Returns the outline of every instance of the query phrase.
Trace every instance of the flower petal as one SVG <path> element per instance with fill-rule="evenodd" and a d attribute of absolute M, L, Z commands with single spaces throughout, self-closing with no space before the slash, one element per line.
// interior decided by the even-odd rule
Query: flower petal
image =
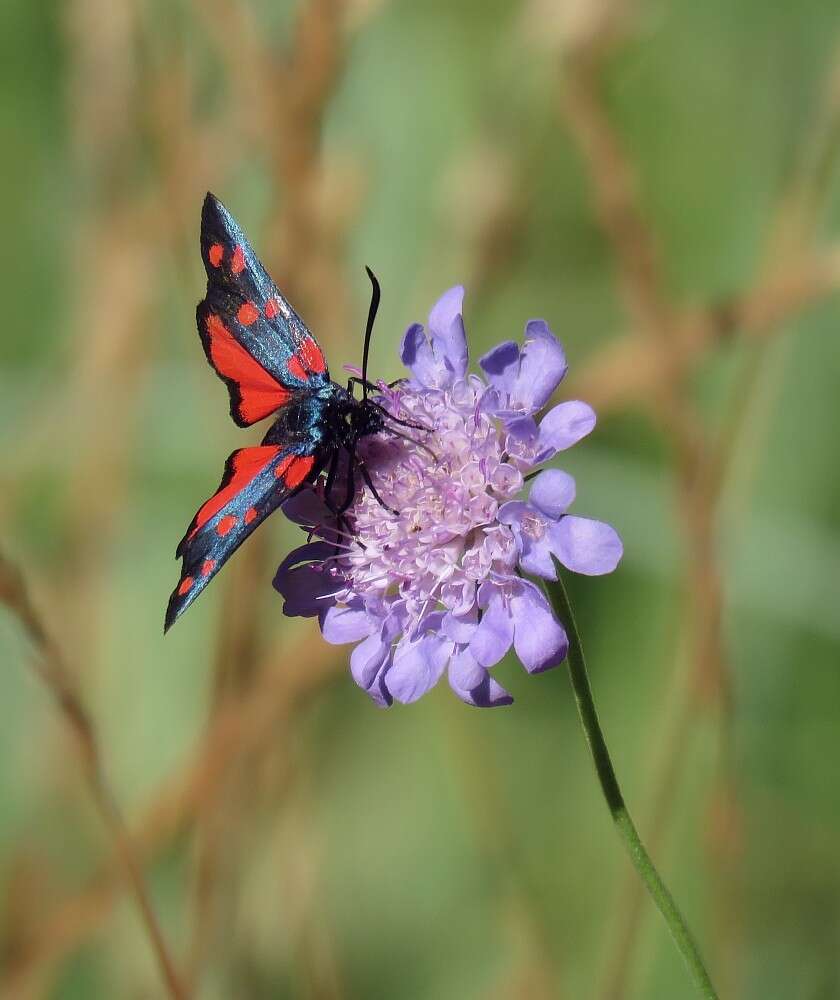
<path fill-rule="evenodd" d="M 539 448 L 542 461 L 553 453 L 569 448 L 591 432 L 596 422 L 595 412 L 588 404 L 577 400 L 571 400 L 559 404 L 551 409 L 543 418 L 539 426 Z"/>
<path fill-rule="evenodd" d="M 480 685 L 487 674 L 487 670 L 477 662 L 468 648 L 463 648 L 452 656 L 449 666 L 449 679 L 455 689 L 470 691 Z"/>
<path fill-rule="evenodd" d="M 378 674 L 373 684 L 367 690 L 368 695 L 380 708 L 387 708 L 391 706 L 393 702 L 393 698 L 385 682 L 385 676 L 387 667 L 383 667 Z"/>
<path fill-rule="evenodd" d="M 426 336 L 424 328 L 421 324 L 414 324 L 406 330 L 401 345 L 400 356 L 402 361 L 422 386 L 433 388 L 442 384 L 441 379 L 445 374 L 434 355 L 431 345 Z"/>
<path fill-rule="evenodd" d="M 532 416 L 517 416 L 507 420 L 503 412 L 500 417 L 505 420 L 505 429 L 507 436 L 506 445 L 511 454 L 532 460 L 538 443 L 538 427 Z"/>
<path fill-rule="evenodd" d="M 472 687 L 462 686 L 460 681 L 467 678 L 461 678 L 457 673 L 453 673 L 452 666 L 450 666 L 449 675 L 450 688 L 466 703 L 476 707 L 497 707 L 509 705 L 513 702 L 513 698 L 497 681 L 492 678 L 486 670 L 479 668 L 481 676 L 477 683 Z M 469 656 L 469 652 L 465 651 L 461 655 Z"/>
<path fill-rule="evenodd" d="M 401 347 L 401 359 L 422 386 L 430 388 L 445 388 L 466 374 L 468 363 L 468 351 L 462 316 L 463 286 L 455 286 L 444 293 L 432 309 L 429 316 L 429 336 L 420 324 L 413 324 L 405 333 Z"/>
<path fill-rule="evenodd" d="M 547 600 L 534 584 L 523 580 L 509 601 L 514 624 L 514 648 L 522 664 L 529 673 L 541 672 L 557 665 L 566 657 L 568 642 L 564 628 L 555 618 Z"/>
<path fill-rule="evenodd" d="M 377 631 L 366 638 L 353 649 L 350 659 L 351 673 L 357 684 L 366 691 L 371 688 L 379 672 L 390 655 L 390 644 L 384 641 L 381 633 Z"/>
<path fill-rule="evenodd" d="M 543 407 L 566 373 L 567 365 L 564 352 L 560 344 L 544 320 L 536 319 L 528 322 L 525 329 L 525 342 L 521 356 L 519 373 L 513 395 L 515 403 L 523 407 L 526 413 L 534 413 Z"/>
<path fill-rule="evenodd" d="M 462 315 L 464 292 L 463 286 L 458 285 L 446 291 L 438 300 L 429 314 L 429 326 L 435 356 L 453 376 L 452 380 L 463 377 L 466 373 L 468 365 L 468 350 Z"/>
<path fill-rule="evenodd" d="M 520 533 L 521 543 L 519 565 L 527 573 L 551 580 L 557 580 L 556 569 L 551 556 L 551 551 L 547 536 L 537 539 L 530 538 L 524 533 Z"/>
<path fill-rule="evenodd" d="M 457 615 L 450 612 L 444 617 L 440 630 L 450 639 L 458 643 L 465 643 L 469 641 L 476 629 L 478 621 L 478 608 L 474 603 L 465 615 Z M 471 590 L 475 589 L 473 584 Z"/>
<path fill-rule="evenodd" d="M 478 707 L 502 707 L 512 704 L 514 699 L 504 687 L 488 674 L 483 683 L 470 692 L 470 698 L 467 702 Z"/>
<path fill-rule="evenodd" d="M 287 518 L 297 524 L 307 526 L 332 524 L 335 520 L 335 516 L 327 507 L 322 498 L 313 488 L 302 489 L 287 500 L 282 506 L 283 512 Z"/>
<path fill-rule="evenodd" d="M 469 646 L 470 651 L 478 663 L 485 667 L 493 666 L 503 658 L 511 646 L 514 636 L 513 623 L 501 592 L 496 588 L 492 588 L 489 599 L 484 598 L 484 594 L 480 594 L 480 602 L 483 597 L 487 602 L 481 619 L 470 641 Z M 483 592 L 488 588 L 482 587 Z"/>
<path fill-rule="evenodd" d="M 611 572 L 615 569 L 623 554 L 623 546 L 620 538 L 614 529 L 606 523 L 591 519 L 569 515 L 561 518 L 550 530 L 552 550 L 560 561 L 569 569 L 575 572 L 587 575 L 600 575 Z"/>
<path fill-rule="evenodd" d="M 479 359 L 479 365 L 486 374 L 491 385 L 508 393 L 512 392 L 518 375 L 520 354 L 518 345 L 512 341 L 506 341 L 494 348 Z"/>
<path fill-rule="evenodd" d="M 322 634 L 325 640 L 332 644 L 343 644 L 351 642 L 356 642 L 379 630 L 381 623 L 372 618 L 367 609 L 360 603 L 352 605 L 334 605 L 329 608 L 323 618 L 321 625 Z"/>
<path fill-rule="evenodd" d="M 519 563 L 523 570 L 553 580 L 557 578 L 547 535 L 548 523 L 544 515 L 530 504 L 519 501 L 510 501 L 500 507 L 497 517 L 500 523 L 508 524 L 513 532 L 519 553 Z"/>
<path fill-rule="evenodd" d="M 562 516 L 575 499 L 576 487 L 574 478 L 563 470 L 557 469 L 545 469 L 535 478 L 531 487 L 529 498 L 530 503 L 549 518 L 556 520 Z"/>
<path fill-rule="evenodd" d="M 523 501 L 512 500 L 505 503 L 500 506 L 497 513 L 497 520 L 501 523 L 518 527 L 521 522 L 522 517 L 528 513 L 531 508 L 529 504 Z"/>
<path fill-rule="evenodd" d="M 280 564 L 273 580 L 273 586 L 284 598 L 284 614 L 291 616 L 311 617 L 325 612 L 334 601 L 328 596 L 340 590 L 345 583 L 344 578 L 325 569 L 322 561 L 332 554 L 334 547 L 326 542 L 314 542 L 295 549 Z"/>
<path fill-rule="evenodd" d="M 394 655 L 393 665 L 384 678 L 388 689 L 395 699 L 404 703 L 409 703 L 417 700 L 438 682 L 449 659 L 453 644 L 443 637 L 434 634 L 425 636 L 418 641 L 400 643 Z"/>

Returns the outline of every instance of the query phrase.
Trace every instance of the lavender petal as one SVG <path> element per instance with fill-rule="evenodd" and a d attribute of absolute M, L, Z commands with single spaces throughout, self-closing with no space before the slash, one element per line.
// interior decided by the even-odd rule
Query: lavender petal
<path fill-rule="evenodd" d="M 562 516 L 575 499 L 576 491 L 575 480 L 571 475 L 560 469 L 545 469 L 533 481 L 529 496 L 530 504 L 551 519 L 556 520 Z"/>
<path fill-rule="evenodd" d="M 439 362 L 443 362 L 446 369 L 455 379 L 461 378 L 466 374 L 468 365 L 468 350 L 462 315 L 464 292 L 463 286 L 458 285 L 446 291 L 434 305 L 429 315 L 429 329 L 431 333 L 433 350 Z"/>
<path fill-rule="evenodd" d="M 394 654 L 393 663 L 385 678 L 388 690 L 395 699 L 403 703 L 410 703 L 418 699 L 437 683 L 445 668 L 452 649 L 452 644 L 442 637 L 434 635 L 427 635 L 417 641 L 401 643 Z"/>
<path fill-rule="evenodd" d="M 367 609 L 359 602 L 352 605 L 334 605 L 329 608 L 323 617 L 321 624 L 322 635 L 327 642 L 338 645 L 361 640 L 380 628 L 381 623 L 372 618 Z"/>
<path fill-rule="evenodd" d="M 514 639 L 514 626 L 503 596 L 498 588 L 489 588 L 485 585 L 481 589 L 479 598 L 484 607 L 482 618 L 469 643 L 470 651 L 478 663 L 485 667 L 493 666 L 503 658 L 509 649 Z"/>
<path fill-rule="evenodd" d="M 542 672 L 561 663 L 566 655 L 568 647 L 567 636 L 561 624 L 557 622 L 546 599 L 536 586 L 529 581 L 522 580 L 509 601 L 514 622 L 514 648 L 524 668 L 530 673 Z"/>
<path fill-rule="evenodd" d="M 483 708 L 490 707 L 498 707 L 510 705 L 513 701 L 512 696 L 494 679 L 485 671 L 484 676 L 480 683 L 472 689 L 460 688 L 453 680 L 451 672 L 449 676 L 450 686 L 455 694 L 463 701 L 471 706 Z"/>
<path fill-rule="evenodd" d="M 450 612 L 444 617 L 441 627 L 441 631 L 454 642 L 461 643 L 469 642 L 476 629 L 478 622 L 478 607 L 474 603 L 472 607 L 465 615 L 457 615 Z"/>
<path fill-rule="evenodd" d="M 353 649 L 350 659 L 350 666 L 352 675 L 357 684 L 364 690 L 369 691 L 390 654 L 390 643 L 384 642 L 381 633 L 377 631 L 366 638 Z"/>
<path fill-rule="evenodd" d="M 449 678 L 453 688 L 466 691 L 471 691 L 482 683 L 487 674 L 486 669 L 477 662 L 468 648 L 462 648 L 452 655 L 449 666 Z"/>
<path fill-rule="evenodd" d="M 544 320 L 536 320 L 528 321 L 525 331 L 525 343 L 521 355 L 520 368 L 514 392 L 515 401 L 524 408 L 526 413 L 535 413 L 544 406 L 566 373 L 567 365 L 564 352 L 560 344 Z"/>
<path fill-rule="evenodd" d="M 518 345 L 512 341 L 507 341 L 498 345 L 479 359 L 479 365 L 486 374 L 491 385 L 500 390 L 506 395 L 513 391 L 518 373 L 520 353 Z"/>
<path fill-rule="evenodd" d="M 567 515 L 551 526 L 550 533 L 552 550 L 563 565 L 572 571 L 586 575 L 602 575 L 613 571 L 622 557 L 623 547 L 620 537 L 610 525 L 593 519 Z"/>
<path fill-rule="evenodd" d="M 543 418 L 539 426 L 539 450 L 542 461 L 557 452 L 569 448 L 591 432 L 597 422 L 594 410 L 586 403 L 572 399 L 559 404 L 551 409 Z"/>
<path fill-rule="evenodd" d="M 414 324 L 406 330 L 402 341 L 400 355 L 403 362 L 421 386 L 432 388 L 442 384 L 441 379 L 445 374 L 434 355 L 431 345 L 426 336 L 424 328 L 421 324 Z"/>

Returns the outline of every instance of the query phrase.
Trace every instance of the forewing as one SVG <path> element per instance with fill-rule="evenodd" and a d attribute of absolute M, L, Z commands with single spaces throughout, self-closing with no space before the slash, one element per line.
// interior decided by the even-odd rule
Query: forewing
<path fill-rule="evenodd" d="M 208 279 L 207 294 L 197 307 L 197 326 L 208 360 L 230 389 L 231 414 L 237 425 L 246 426 L 262 419 L 286 404 L 293 394 L 318 388 L 330 379 L 323 353 L 303 322 L 270 278 L 235 220 L 216 197 L 208 193 L 203 206 L 201 226 L 201 252 Z"/>
<path fill-rule="evenodd" d="M 229 455 L 220 485 L 214 495 L 202 505 L 177 548 L 176 555 L 182 558 L 182 571 L 178 585 L 170 597 L 165 620 L 165 632 L 203 590 L 234 551 L 266 517 L 304 481 L 311 481 L 318 473 L 323 463 L 318 454 L 300 444 L 291 447 L 264 445 L 240 449 Z"/>

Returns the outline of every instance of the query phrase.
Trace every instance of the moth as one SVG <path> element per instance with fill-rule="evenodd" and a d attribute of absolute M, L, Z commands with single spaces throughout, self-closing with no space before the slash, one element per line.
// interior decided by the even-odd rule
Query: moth
<path fill-rule="evenodd" d="M 203 205 L 200 236 L 201 254 L 207 276 L 207 291 L 196 312 L 198 331 L 208 362 L 229 388 L 231 417 L 239 427 L 247 427 L 273 415 L 273 421 L 260 445 L 237 449 L 227 459 L 218 489 L 197 511 L 175 553 L 182 561 L 181 576 L 167 606 L 164 631 L 168 630 L 200 594 L 242 542 L 283 502 L 327 470 L 323 499 L 340 521 L 354 500 L 358 473 L 384 510 L 390 510 L 376 492 L 368 470 L 357 453 L 358 442 L 395 424 L 426 429 L 394 417 L 368 393 L 376 388 L 367 379 L 369 344 L 380 297 L 380 284 L 368 267 L 372 293 L 365 334 L 361 377 L 351 377 L 345 388 L 331 379 L 324 354 L 312 334 L 267 273 L 234 218 L 215 196 L 208 192 Z M 342 454 L 348 457 L 342 497 L 333 498 Z M 360 386 L 361 399 L 354 396 Z"/>

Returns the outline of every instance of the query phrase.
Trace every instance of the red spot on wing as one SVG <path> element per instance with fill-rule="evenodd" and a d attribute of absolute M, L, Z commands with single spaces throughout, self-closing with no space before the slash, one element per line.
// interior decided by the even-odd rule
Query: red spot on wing
<path fill-rule="evenodd" d="M 199 510 L 195 518 L 194 525 L 188 536 L 189 539 L 208 521 L 221 510 L 267 466 L 280 450 L 277 446 L 260 446 L 241 449 L 233 454 L 228 475 L 224 484 Z M 236 521 L 235 517 L 228 515 L 221 519 L 216 530 L 220 535 L 224 535 L 232 528 Z M 226 527 L 222 529 L 224 522 L 228 522 Z"/>
<path fill-rule="evenodd" d="M 294 458 L 290 464 L 286 473 L 285 480 L 285 484 L 291 489 L 296 487 L 302 483 L 311 470 L 314 464 L 314 456 L 300 456 Z"/>
<path fill-rule="evenodd" d="M 218 316 L 212 314 L 207 317 L 206 328 L 209 340 L 209 352 L 212 363 L 221 375 L 234 381 L 239 391 L 238 415 L 245 423 L 253 423 L 269 415 L 288 401 L 291 393 L 282 386 L 237 342 Z"/>
<path fill-rule="evenodd" d="M 274 475 L 278 478 L 282 478 L 288 468 L 294 460 L 294 455 L 289 455 L 280 460 L 282 461 L 276 466 Z"/>
<path fill-rule="evenodd" d="M 312 338 L 307 337 L 302 342 L 297 352 L 289 359 L 287 366 L 290 373 L 296 378 L 302 381 L 306 381 L 309 374 L 322 373 L 326 370 L 326 364 L 323 353 Z"/>
<path fill-rule="evenodd" d="M 227 515 L 222 517 L 216 526 L 216 531 L 219 536 L 223 537 L 231 531 L 237 522 L 237 518 L 232 515 Z"/>
<path fill-rule="evenodd" d="M 307 375 L 302 363 L 297 355 L 293 355 L 289 361 L 287 367 L 292 376 L 302 381 L 306 381 Z"/>
<path fill-rule="evenodd" d="M 184 596 L 192 589 L 194 582 L 193 577 L 187 575 L 181 582 L 177 592 L 179 596 Z"/>
<path fill-rule="evenodd" d="M 259 317 L 259 311 L 251 302 L 245 302 L 240 307 L 237 313 L 237 319 L 243 326 L 248 326 L 254 323 Z"/>
<path fill-rule="evenodd" d="M 299 353 L 305 367 L 308 371 L 316 373 L 323 373 L 326 369 L 326 364 L 324 356 L 321 350 L 312 338 L 306 338 L 301 346 Z"/>
<path fill-rule="evenodd" d="M 245 524 L 250 524 L 257 516 L 257 510 L 253 507 L 251 507 L 245 512 L 244 519 Z"/>
<path fill-rule="evenodd" d="M 208 576 L 212 573 L 216 566 L 216 560 L 208 559 L 203 562 L 202 567 L 202 576 Z"/>
<path fill-rule="evenodd" d="M 231 270 L 233 274 L 239 274 L 246 268 L 243 248 L 237 244 L 234 249 L 231 264 Z"/>
<path fill-rule="evenodd" d="M 267 302 L 265 306 L 265 314 L 267 318 L 272 319 L 277 315 L 280 310 L 278 301 L 275 297 L 271 297 Z"/>
<path fill-rule="evenodd" d="M 208 257 L 210 264 L 214 267 L 219 267 L 222 262 L 224 250 L 222 244 L 216 243 L 211 245 L 208 252 Z"/>

